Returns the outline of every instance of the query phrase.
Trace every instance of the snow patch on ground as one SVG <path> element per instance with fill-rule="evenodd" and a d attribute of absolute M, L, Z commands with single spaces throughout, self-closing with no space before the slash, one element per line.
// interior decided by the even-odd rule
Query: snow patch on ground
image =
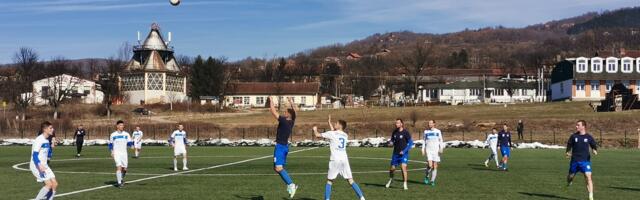
<path fill-rule="evenodd" d="M 189 146 L 263 146 L 261 147 L 273 146 L 277 143 L 271 139 L 261 139 L 255 140 L 243 139 L 233 140 L 225 138 L 218 139 L 210 138 L 209 139 L 193 140 L 188 140 Z M 353 147 L 389 147 L 388 139 L 381 137 L 374 138 L 367 138 L 359 140 L 348 140 L 348 146 Z M 452 140 L 452 141 L 445 141 L 446 148 L 486 148 L 487 146 L 484 142 L 479 140 L 467 141 Z M 515 148 L 522 149 L 562 149 L 566 147 L 555 145 L 548 145 L 537 142 L 532 143 L 521 143 L 515 144 Z M 307 140 L 295 141 L 291 143 L 292 146 L 307 147 L 328 146 L 330 142 L 322 140 Z M 31 145 L 34 139 L 0 139 L 0 146 L 17 145 Z M 142 141 L 144 146 L 168 146 L 168 140 L 160 140 L 144 139 Z M 109 140 L 99 139 L 93 140 L 84 140 L 84 146 L 102 145 L 106 145 Z M 75 145 L 75 141 L 70 139 L 64 139 L 57 145 L 70 146 Z M 422 147 L 423 143 L 422 139 L 414 142 L 416 148 Z"/>

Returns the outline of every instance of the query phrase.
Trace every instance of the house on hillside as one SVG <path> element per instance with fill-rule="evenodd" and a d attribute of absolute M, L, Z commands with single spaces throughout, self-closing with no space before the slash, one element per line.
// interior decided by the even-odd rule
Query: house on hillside
<path fill-rule="evenodd" d="M 224 98 L 224 102 L 227 106 L 231 106 L 244 108 L 265 107 L 269 106 L 267 100 L 269 96 L 273 96 L 274 103 L 285 102 L 287 97 L 291 97 L 294 103 L 298 104 L 301 106 L 315 106 L 319 103 L 320 93 L 320 82 L 304 82 L 300 83 L 292 82 L 282 82 L 278 83 L 274 82 L 236 82 L 234 83 L 230 83 L 226 90 L 226 95 Z"/>
<path fill-rule="evenodd" d="M 25 96 L 29 96 L 33 97 L 33 104 L 38 105 L 48 105 L 50 100 L 48 99 L 64 94 L 66 100 L 75 101 L 79 103 L 90 104 L 101 104 L 105 95 L 100 91 L 96 89 L 99 87 L 95 82 L 65 74 L 56 76 L 45 78 L 40 80 L 34 81 L 32 85 L 32 95 L 22 95 Z"/>
<path fill-rule="evenodd" d="M 627 53 L 625 57 L 615 57 L 611 56 L 607 57 L 585 57 L 571 58 L 557 63 L 551 74 L 551 101 L 567 100 L 578 101 L 600 101 L 605 99 L 606 95 L 616 83 L 621 83 L 627 88 L 631 89 L 632 94 L 639 94 L 640 88 L 640 53 L 637 55 L 631 55 Z"/>

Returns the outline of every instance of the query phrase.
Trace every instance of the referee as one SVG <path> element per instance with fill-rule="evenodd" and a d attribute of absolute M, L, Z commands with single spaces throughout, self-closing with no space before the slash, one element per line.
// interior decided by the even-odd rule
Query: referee
<path fill-rule="evenodd" d="M 77 154 L 76 157 L 80 158 L 84 140 L 84 136 L 86 135 L 86 131 L 83 127 L 83 125 L 79 125 L 75 132 L 75 135 L 74 135 L 76 143 L 77 150 Z"/>

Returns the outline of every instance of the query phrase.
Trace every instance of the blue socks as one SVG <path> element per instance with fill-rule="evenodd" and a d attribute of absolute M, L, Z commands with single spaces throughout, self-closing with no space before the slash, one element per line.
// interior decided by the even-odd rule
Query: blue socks
<path fill-rule="evenodd" d="M 289 176 L 286 170 L 283 169 L 283 170 L 279 172 L 279 174 L 282 179 L 286 184 L 287 185 L 289 185 L 293 183 L 293 182 Z"/>
<path fill-rule="evenodd" d="M 362 198 L 363 196 L 363 194 L 360 188 L 357 183 L 353 182 L 353 184 L 351 184 L 352 187 L 358 197 L 358 198 Z"/>
<path fill-rule="evenodd" d="M 325 200 L 329 200 L 331 195 L 332 185 L 328 183 L 327 183 L 325 187 L 325 198 L 324 198 Z"/>

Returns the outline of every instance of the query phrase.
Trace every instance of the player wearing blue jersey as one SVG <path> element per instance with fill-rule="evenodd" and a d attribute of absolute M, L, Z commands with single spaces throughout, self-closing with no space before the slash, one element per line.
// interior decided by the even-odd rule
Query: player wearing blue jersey
<path fill-rule="evenodd" d="M 316 126 L 312 127 L 315 137 L 329 140 L 331 153 L 330 157 L 329 168 L 327 176 L 327 182 L 325 186 L 325 200 L 329 200 L 331 195 L 332 185 L 335 178 L 340 175 L 349 182 L 349 183 L 359 199 L 364 200 L 364 196 L 359 186 L 353 179 L 346 150 L 348 143 L 348 136 L 344 129 L 348 126 L 345 120 L 339 120 L 334 126 L 331 122 L 331 115 L 328 121 L 331 130 L 320 134 Z"/>
<path fill-rule="evenodd" d="M 183 170 L 189 170 L 187 166 L 187 152 L 186 147 L 188 143 L 186 130 L 184 132 L 184 127 L 181 123 L 177 125 L 177 130 L 176 130 L 172 133 L 170 137 L 169 142 L 171 146 L 174 150 L 174 154 L 173 161 L 174 171 L 178 171 L 177 164 L 177 157 L 181 155 L 182 155 L 183 159 L 182 158 L 183 164 Z"/>
<path fill-rule="evenodd" d="M 115 162 L 116 168 L 116 178 L 117 182 L 116 186 L 120 188 L 124 187 L 124 178 L 126 175 L 128 166 L 128 162 L 127 147 L 132 147 L 133 143 L 132 139 L 128 132 L 124 131 L 125 126 L 124 121 L 120 120 L 116 122 L 116 131 L 111 134 L 109 140 L 108 147 Z"/>
<path fill-rule="evenodd" d="M 502 156 L 502 163 L 500 167 L 500 168 L 505 171 L 509 171 L 508 170 L 507 164 L 510 157 L 510 152 L 513 145 L 511 141 L 511 132 L 509 132 L 509 127 L 506 123 L 504 124 L 503 125 L 503 130 L 501 130 L 498 134 L 498 138 L 499 148 L 501 152 Z"/>
<path fill-rule="evenodd" d="M 409 158 L 409 151 L 413 145 L 413 141 L 409 132 L 404 128 L 404 124 L 402 119 L 398 118 L 395 122 L 396 130 L 395 128 L 391 136 L 390 143 L 394 148 L 391 160 L 389 174 L 389 180 L 385 186 L 387 188 L 389 188 L 393 180 L 394 173 L 397 166 L 401 167 L 403 178 L 403 189 L 408 191 L 407 180 L 408 180 L 407 165 Z"/>
<path fill-rule="evenodd" d="M 31 153 L 30 165 L 30 169 L 36 178 L 37 182 L 44 182 L 45 185 L 41 188 L 37 195 L 35 199 L 40 200 L 45 199 L 50 200 L 54 198 L 58 184 L 58 183 L 52 170 L 47 163 L 48 152 L 50 151 L 50 143 L 47 138 L 52 135 L 53 131 L 53 127 L 51 123 L 45 120 L 41 125 L 40 135 L 33 141 Z"/>
<path fill-rule="evenodd" d="M 272 97 L 269 97 L 270 111 L 272 115 L 278 122 L 276 138 L 276 143 L 274 151 L 274 171 L 279 174 L 282 179 L 287 186 L 287 191 L 292 199 L 295 194 L 298 187 L 296 184 L 294 184 L 287 171 L 285 168 L 287 156 L 289 151 L 289 138 L 292 133 L 296 118 L 296 106 L 291 98 L 287 98 L 290 106 L 282 116 L 276 109 Z"/>
<path fill-rule="evenodd" d="M 586 132 L 586 128 L 587 124 L 585 120 L 580 120 L 576 122 L 576 133 L 572 134 L 567 142 L 566 155 L 571 158 L 569 172 L 567 179 L 568 186 L 572 185 L 573 178 L 575 177 L 576 173 L 580 172 L 584 174 L 589 194 L 589 199 L 593 200 L 593 192 L 592 169 L 590 160 L 591 156 L 590 149 L 592 150 L 594 155 L 597 155 L 597 145 L 594 139 L 591 135 Z"/>

